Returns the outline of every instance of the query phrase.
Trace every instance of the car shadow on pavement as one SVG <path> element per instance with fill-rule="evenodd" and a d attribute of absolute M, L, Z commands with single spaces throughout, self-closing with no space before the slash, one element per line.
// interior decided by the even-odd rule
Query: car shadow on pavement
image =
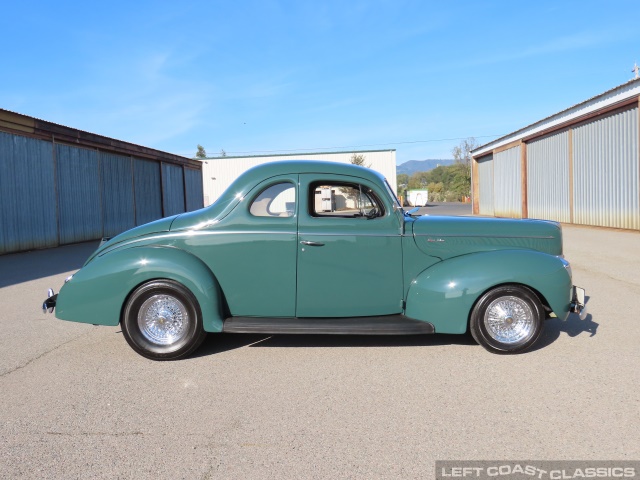
<path fill-rule="evenodd" d="M 92 241 L 83 243 L 27 252 L 9 254 L 0 256 L 0 269 L 3 273 L 0 277 L 0 288 L 58 274 L 77 270 L 81 268 L 87 259 L 98 247 L 99 241 Z M 61 285 L 50 285 L 57 291 Z"/>
<path fill-rule="evenodd" d="M 260 334 L 243 334 L 222 333 L 218 334 L 209 334 L 203 344 L 192 356 L 199 357 L 211 355 L 246 347 L 308 348 L 398 347 L 460 345 L 480 348 L 469 333 L 460 335 L 445 334 L 405 335 L 309 335 L 302 334 L 296 335 L 278 334 L 274 335 Z M 546 320 L 541 338 L 528 352 L 533 352 L 551 345 L 564 333 L 572 338 L 587 332 L 591 338 L 596 335 L 599 324 L 593 321 L 592 315 L 588 314 L 585 320 L 581 320 L 577 314 L 570 314 L 566 321 L 562 321 L 557 318 Z"/>
<path fill-rule="evenodd" d="M 275 335 L 232 334 L 223 333 L 221 334 L 209 334 L 202 346 L 192 355 L 195 357 L 206 356 L 245 347 L 309 348 L 392 347 L 404 347 L 419 346 L 424 347 L 450 345 L 478 346 L 470 335 L 449 335 L 445 334 L 431 335 L 386 335 L 382 336 L 370 335 L 307 335 L 303 334 L 293 335 L 280 334 Z"/>
<path fill-rule="evenodd" d="M 252 334 L 239 334 L 217 333 L 209 333 L 202 345 L 190 356 L 194 358 L 221 353 L 245 347 L 268 340 L 272 335 Z"/>
<path fill-rule="evenodd" d="M 575 337 L 584 333 L 589 333 L 587 339 L 596 335 L 599 324 L 594 322 L 591 314 L 587 314 L 584 320 L 581 320 L 577 314 L 571 313 L 565 322 L 556 318 L 548 319 L 545 324 L 541 338 L 533 347 L 530 351 L 541 349 L 553 343 L 564 333 L 571 337 Z"/>

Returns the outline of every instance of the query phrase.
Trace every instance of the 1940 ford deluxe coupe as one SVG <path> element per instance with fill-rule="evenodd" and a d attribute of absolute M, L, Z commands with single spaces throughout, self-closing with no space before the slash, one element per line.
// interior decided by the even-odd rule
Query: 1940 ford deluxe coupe
<path fill-rule="evenodd" d="M 126 340 L 137 353 L 155 360 L 176 359 L 190 354 L 201 344 L 207 332 L 283 334 L 415 334 L 436 333 L 463 334 L 469 330 L 477 342 L 490 351 L 505 353 L 523 352 L 537 341 L 547 317 L 566 319 L 570 311 L 584 314 L 584 290 L 573 286 L 570 265 L 563 257 L 561 225 L 549 221 L 427 216 L 415 217 L 404 211 L 384 177 L 368 168 L 327 162 L 293 161 L 264 164 L 242 174 L 213 205 L 200 210 L 162 219 L 131 229 L 101 244 L 78 272 L 68 278 L 57 296 L 51 291 L 42 308 L 65 320 L 121 327 Z"/>

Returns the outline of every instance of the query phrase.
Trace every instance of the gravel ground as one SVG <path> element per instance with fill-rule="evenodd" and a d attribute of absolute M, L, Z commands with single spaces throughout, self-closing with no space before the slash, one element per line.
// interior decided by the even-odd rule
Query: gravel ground
<path fill-rule="evenodd" d="M 575 283 L 586 288 L 590 314 L 584 322 L 572 314 L 566 322 L 548 320 L 543 337 L 534 350 L 517 356 L 493 355 L 478 347 L 469 336 L 369 337 L 210 335 L 196 355 L 183 361 L 158 363 L 141 358 L 128 347 L 119 329 L 66 322 L 41 314 L 40 306 L 48 286 L 58 290 L 65 277 L 77 269 L 98 244 L 92 243 L 0 257 L 0 303 L 5 308 L 0 323 L 0 478 L 134 478 L 138 479 L 221 478 L 434 478 L 434 460 L 459 459 L 593 459 L 640 460 L 640 364 L 637 302 L 640 292 L 640 233 L 565 225 L 565 255 L 572 263 Z"/>

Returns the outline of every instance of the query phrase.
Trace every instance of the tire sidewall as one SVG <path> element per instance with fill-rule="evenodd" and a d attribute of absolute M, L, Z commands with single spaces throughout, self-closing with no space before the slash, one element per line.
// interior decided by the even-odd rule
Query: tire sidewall
<path fill-rule="evenodd" d="M 155 360 L 173 360 L 187 355 L 198 347 L 205 335 L 202 324 L 202 317 L 199 305 L 196 298 L 188 289 L 178 282 L 167 280 L 154 280 L 139 286 L 129 297 L 122 312 L 121 325 L 123 334 L 131 347 L 142 356 Z M 138 314 L 143 303 L 153 295 L 167 295 L 177 298 L 184 306 L 190 318 L 187 334 L 176 343 L 168 345 L 159 345 L 148 340 L 142 333 L 138 324 Z"/>
<path fill-rule="evenodd" d="M 486 349 L 493 352 L 506 354 L 522 352 L 530 348 L 538 339 L 542 332 L 544 320 L 544 310 L 540 301 L 534 292 L 525 287 L 517 285 L 507 285 L 495 288 L 485 293 L 476 304 L 472 312 L 470 320 L 470 328 L 472 335 L 476 341 Z M 487 308 L 495 299 L 507 296 L 513 296 L 518 298 L 527 302 L 532 311 L 534 326 L 533 331 L 529 338 L 522 342 L 515 344 L 508 344 L 500 342 L 493 338 L 487 331 L 484 321 Z"/>

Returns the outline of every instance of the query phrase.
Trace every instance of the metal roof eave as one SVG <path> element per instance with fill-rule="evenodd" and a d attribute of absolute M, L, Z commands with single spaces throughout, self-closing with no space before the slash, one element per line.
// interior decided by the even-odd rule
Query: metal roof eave
<path fill-rule="evenodd" d="M 58 124 L 15 112 L 0 108 L 0 130 L 20 135 L 30 136 L 43 139 L 53 140 L 57 143 L 62 143 L 89 148 L 95 148 L 121 154 L 186 166 L 197 169 L 201 169 L 201 163 L 192 159 L 147 147 Z"/>
<path fill-rule="evenodd" d="M 276 157 L 290 157 L 314 155 L 344 154 L 361 153 L 396 152 L 396 149 L 383 149 L 379 150 L 361 150 L 339 151 L 301 152 L 293 153 L 276 153 L 252 155 L 234 155 L 216 156 L 201 158 L 202 161 L 241 158 L 253 158 Z"/>
<path fill-rule="evenodd" d="M 474 158 L 490 153 L 495 149 L 508 144 L 545 131 L 571 123 L 580 121 L 581 117 L 623 103 L 632 98 L 640 96 L 640 79 L 633 79 L 625 83 L 545 118 L 481 146 L 471 152 Z"/>

